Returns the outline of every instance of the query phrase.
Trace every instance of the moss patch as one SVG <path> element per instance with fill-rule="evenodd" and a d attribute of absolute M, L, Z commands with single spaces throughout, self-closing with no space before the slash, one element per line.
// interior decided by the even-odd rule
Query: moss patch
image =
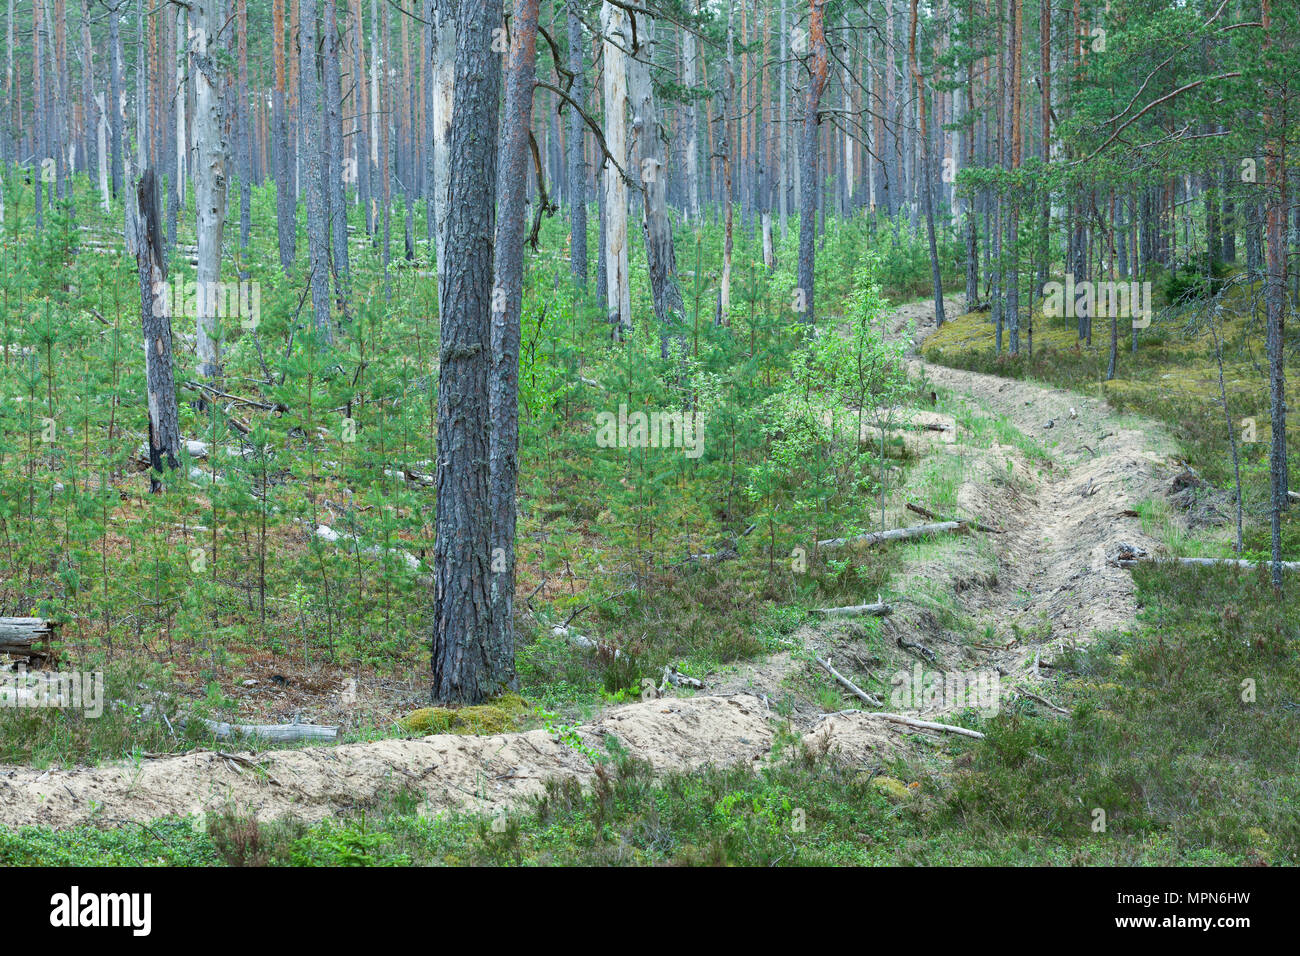
<path fill-rule="evenodd" d="M 417 709 L 399 720 L 398 724 L 403 730 L 420 735 L 428 735 L 444 733 L 486 735 L 501 733 L 516 727 L 520 717 L 529 709 L 528 703 L 517 694 L 505 694 L 485 704 L 457 708 L 431 707 Z"/>

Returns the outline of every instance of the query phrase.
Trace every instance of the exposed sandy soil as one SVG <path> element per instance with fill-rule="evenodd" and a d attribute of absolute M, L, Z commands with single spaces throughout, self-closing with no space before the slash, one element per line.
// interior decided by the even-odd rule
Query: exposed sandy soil
<path fill-rule="evenodd" d="M 1003 694 L 1036 682 L 1059 647 L 1131 623 L 1136 607 L 1129 572 L 1107 565 L 1107 556 L 1120 541 L 1151 549 L 1137 518 L 1123 514 L 1168 488 L 1173 445 L 1159 428 L 1118 416 L 1103 402 L 1027 383 L 933 366 L 914 359 L 916 369 L 989 414 L 1000 415 L 1050 449 L 1051 464 L 1031 462 L 1013 446 L 966 447 L 951 415 L 914 412 L 913 423 L 955 426 L 947 430 L 910 432 L 917 451 L 963 455 L 963 480 L 956 495 L 960 513 L 1003 529 L 1001 534 L 962 536 L 944 562 L 908 570 L 900 590 L 918 578 L 955 596 L 977 633 L 955 633 L 921 602 L 903 602 L 882 625 L 889 652 L 872 657 L 853 621 L 805 628 L 794 637 L 849 672 L 891 671 L 918 661 L 933 670 L 997 669 L 1004 675 Z M 547 778 L 590 780 L 594 769 L 584 753 L 543 730 L 483 737 L 452 735 L 237 755 L 205 751 L 88 769 L 0 768 L 0 824 L 66 827 L 87 823 L 106 825 L 215 810 L 232 805 L 263 817 L 294 815 L 310 821 L 369 805 L 390 791 L 413 789 L 429 811 L 510 807 L 543 792 Z M 659 771 L 692 769 L 707 763 L 751 763 L 768 758 L 779 726 L 787 721 L 815 751 L 858 764 L 877 763 L 907 746 L 904 730 L 865 713 L 824 713 L 807 693 L 791 693 L 792 680 L 804 674 L 805 662 L 787 652 L 710 677 L 707 695 L 652 700 L 616 707 L 576 730 L 584 745 L 603 752 L 608 736 Z M 278 698 L 285 691 L 260 677 L 246 692 L 276 714 L 295 704 Z M 920 339 L 933 321 L 931 307 L 915 303 L 897 311 L 899 332 L 910 318 Z M 988 625 L 995 635 L 992 644 L 980 637 Z M 923 713 L 942 720 L 943 705 Z M 321 675 L 332 688 L 343 675 Z M 779 700 L 788 705 L 779 719 L 773 710 Z"/>
<path fill-rule="evenodd" d="M 450 735 L 252 754 L 202 751 L 95 768 L 39 771 L 20 767 L 0 768 L 0 823 L 10 827 L 39 824 L 60 829 L 89 823 L 106 826 L 234 808 L 264 818 L 292 815 L 309 822 L 370 805 L 387 794 L 406 789 L 421 798 L 423 813 L 454 809 L 488 812 L 518 805 L 544 792 L 546 780 L 565 776 L 588 782 L 595 770 L 586 755 L 544 730 L 488 736 Z M 627 752 L 649 762 L 656 771 L 686 771 L 708 763 L 735 764 L 763 760 L 771 750 L 776 726 L 763 702 L 751 695 L 651 700 L 614 708 L 592 723 L 575 728 L 584 745 L 604 753 L 610 736 Z M 813 742 L 822 750 L 845 747 L 854 761 L 891 748 L 889 725 L 862 715 L 843 715 L 826 722 Z"/>
<path fill-rule="evenodd" d="M 1130 625 L 1136 610 L 1131 574 L 1107 562 L 1121 541 L 1151 550 L 1158 545 L 1143 532 L 1140 519 L 1131 513 L 1139 502 L 1164 496 L 1177 469 L 1171 461 L 1177 446 L 1158 424 L 1118 414 L 1102 400 L 1035 384 L 928 364 L 914 360 L 932 382 L 969 398 L 982 411 L 1007 418 L 1018 430 L 1048 448 L 1052 458 L 1051 470 L 1033 469 L 1036 481 L 1026 493 L 971 479 L 959 488 L 958 503 L 964 513 L 1005 529 L 997 538 L 998 566 L 996 586 L 963 590 L 962 599 L 979 620 L 995 624 L 1001 637 L 1012 623 L 1041 631 L 1035 647 L 1020 647 L 994 658 L 999 664 L 1021 666 L 1038 652 L 1047 657 L 1046 643 L 1058 647 L 1067 641 L 1085 642 L 1098 633 Z M 933 306 L 912 304 L 898 313 L 917 322 L 917 342 L 933 329 Z M 1015 468 L 1026 464 L 1015 449 L 1003 449 Z M 1004 469 L 1005 462 L 985 462 Z"/>

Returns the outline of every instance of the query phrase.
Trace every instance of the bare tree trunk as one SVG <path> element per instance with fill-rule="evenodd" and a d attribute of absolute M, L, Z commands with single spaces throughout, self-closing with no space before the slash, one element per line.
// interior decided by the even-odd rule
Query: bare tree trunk
<path fill-rule="evenodd" d="M 119 1 L 108 7 L 110 58 L 110 83 L 109 96 L 111 148 L 111 175 L 112 193 L 115 199 L 123 191 L 123 142 L 122 119 L 123 75 L 122 49 L 118 13 L 124 0 Z"/>
<path fill-rule="evenodd" d="M 103 92 L 95 93 L 95 101 L 97 108 L 97 121 L 96 125 L 97 141 L 98 179 L 101 198 L 101 207 L 106 214 L 110 211 L 110 195 L 108 165 L 108 129 L 107 114 L 104 100 L 105 96 Z"/>
<path fill-rule="evenodd" d="M 136 165 L 142 169 L 149 165 L 149 158 L 147 149 L 148 139 L 148 88 L 146 82 L 146 69 L 144 15 L 144 0 L 136 0 L 137 33 L 136 38 L 136 87 L 135 94 L 136 116 Z"/>
<path fill-rule="evenodd" d="M 357 202 L 363 209 L 365 227 L 368 233 L 370 228 L 371 190 L 369 135 L 370 122 L 366 112 L 372 108 L 368 100 L 364 57 L 363 0 L 354 0 L 352 11 L 353 28 L 352 32 L 353 72 L 352 80 L 354 109 L 354 151 L 356 166 Z"/>
<path fill-rule="evenodd" d="M 684 120 L 686 139 L 686 173 L 688 196 L 686 214 L 691 221 L 698 222 L 700 218 L 698 124 L 698 111 L 695 99 L 687 101 Z M 692 27 L 684 27 L 682 36 L 683 84 L 693 98 L 698 85 L 698 43 Z"/>
<path fill-rule="evenodd" d="M 175 12 L 174 31 L 176 53 L 174 98 L 176 102 L 176 166 L 173 187 L 173 200 L 171 206 L 175 211 L 176 218 L 183 219 L 186 191 L 186 175 L 188 167 L 188 150 L 186 108 L 187 99 L 186 66 L 188 57 L 181 54 L 188 48 L 188 31 L 186 25 L 186 7 L 178 5 Z"/>
<path fill-rule="evenodd" d="M 1286 445 L 1285 351 L 1286 271 L 1285 225 L 1287 206 L 1286 170 L 1283 161 L 1287 123 L 1285 103 L 1280 117 L 1269 92 L 1264 111 L 1265 145 L 1265 189 L 1266 259 L 1265 301 L 1269 363 L 1271 436 L 1270 445 L 1272 582 L 1276 590 L 1281 588 L 1281 517 L 1288 505 L 1288 467 Z M 1271 64 L 1273 46 L 1271 0 L 1262 0 L 1262 23 L 1267 61 Z"/>
<path fill-rule="evenodd" d="M 247 250 L 251 234 L 251 214 L 252 138 L 248 75 L 248 25 L 247 0 L 237 0 L 238 42 L 238 74 L 237 83 L 238 105 L 236 113 L 237 137 L 240 189 L 240 250 Z"/>
<path fill-rule="evenodd" d="M 325 187 L 320 149 L 306 149 L 304 173 L 307 204 L 307 224 L 311 294 L 315 327 L 323 342 L 333 343 L 333 331 L 329 289 L 330 269 Z M 323 116 L 317 58 L 317 0 L 299 0 L 299 74 L 302 93 L 301 110 L 307 144 L 320 144 L 323 140 Z"/>
<path fill-rule="evenodd" d="M 788 234 L 789 178 L 788 172 L 789 162 L 788 107 L 789 95 L 788 32 L 787 0 L 780 0 L 780 37 L 779 44 L 780 56 L 779 79 L 779 135 L 777 180 L 778 192 L 778 211 L 780 232 L 783 241 Z"/>
<path fill-rule="evenodd" d="M 492 646 L 490 579 L 492 523 L 489 480 L 490 420 L 488 378 L 491 361 L 491 310 L 497 162 L 496 145 L 501 57 L 490 48 L 497 17 L 487 17 L 467 2 L 457 22 L 456 84 L 450 155 L 448 217 L 444 225 L 446 281 L 442 304 L 438 403 L 434 623 L 432 639 L 432 699 L 439 701 L 478 703 L 509 684 L 510 661 L 500 659 L 506 649 Z"/>
<path fill-rule="evenodd" d="M 451 161 L 451 137 L 454 114 L 455 59 L 457 54 L 457 0 L 434 0 L 436 17 L 434 25 L 435 61 L 433 114 L 434 134 L 434 203 L 437 228 L 436 255 L 440 314 L 443 307 L 442 297 L 446 282 L 445 261 L 445 235 L 448 212 L 448 189 Z"/>
<path fill-rule="evenodd" d="M 275 157 L 275 173 L 277 196 L 277 230 L 279 255 L 282 268 L 287 275 L 293 269 L 296 253 L 296 200 L 292 177 L 290 141 L 290 122 L 287 111 L 287 74 L 285 58 L 285 0 L 273 0 L 274 83 L 273 104 L 273 134 L 276 140 Z"/>
<path fill-rule="evenodd" d="M 160 475 L 164 466 L 174 470 L 178 465 L 177 455 L 180 447 L 179 422 L 172 357 L 172 333 L 168 304 L 174 299 L 167 294 L 163 241 L 157 207 L 157 190 L 153 170 L 148 168 L 137 185 L 136 247 L 146 371 L 146 401 L 149 423 L 149 443 L 151 492 L 161 491 Z"/>
<path fill-rule="evenodd" d="M 604 164 L 605 208 L 605 252 L 607 279 L 606 296 L 607 316 L 618 338 L 632 325 L 627 239 L 627 187 L 620 170 L 607 160 Z M 626 11 L 605 0 L 601 14 L 602 30 L 606 38 L 603 47 L 606 144 L 619 166 L 626 168 L 628 155 L 627 140 L 627 119 L 626 51 L 632 46 Z"/>
<path fill-rule="evenodd" d="M 719 325 L 729 324 L 732 255 L 733 251 L 733 147 L 730 129 L 730 119 L 734 104 L 735 83 L 734 70 L 734 40 L 732 24 L 733 5 L 729 2 L 727 17 L 726 52 L 725 70 L 722 85 L 722 101 L 719 121 L 720 135 L 719 152 L 722 158 L 723 172 L 724 234 L 722 273 L 720 283 L 715 323 Z"/>
<path fill-rule="evenodd" d="M 942 326 L 945 320 L 944 311 L 942 279 L 937 251 L 931 183 L 933 176 L 924 79 L 918 65 L 916 46 L 918 11 L 918 0 L 911 0 L 911 11 L 908 54 L 910 67 L 915 85 L 919 115 L 919 135 L 922 147 L 923 165 L 921 189 L 926 218 L 935 308 L 936 326 Z"/>
<path fill-rule="evenodd" d="M 195 142 L 197 150 L 196 193 L 196 226 L 198 250 L 196 277 L 198 285 L 197 330 L 198 374 L 205 379 L 220 376 L 220 334 L 215 314 L 226 204 L 228 147 L 223 99 L 224 68 L 221 64 L 219 40 L 224 22 L 219 0 L 191 0 L 190 62 L 196 90 Z"/>
<path fill-rule="evenodd" d="M 342 315 L 346 318 L 348 311 L 350 278 L 345 190 L 343 179 L 344 158 L 346 151 L 343 136 L 339 43 L 334 0 L 324 0 L 324 76 L 326 120 L 331 148 L 329 168 L 324 172 L 329 197 L 330 229 L 332 244 L 332 266 L 335 295 Z"/>
<path fill-rule="evenodd" d="M 643 227 L 648 269 L 656 317 L 660 327 L 661 355 L 667 359 L 669 337 L 683 338 L 685 308 L 678 280 L 672 230 L 667 211 L 667 166 L 664 155 L 665 139 L 661 130 L 650 72 L 655 46 L 655 25 L 652 17 L 642 14 L 636 19 L 638 48 L 634 49 L 628 67 L 630 96 L 632 111 L 632 152 L 634 169 L 639 170 L 643 194 Z"/>
<path fill-rule="evenodd" d="M 586 289 L 588 271 L 587 222 L 587 191 L 588 167 L 585 154 L 585 131 L 584 122 L 577 109 L 568 106 L 568 164 L 570 219 L 571 271 L 580 288 Z M 577 0 L 567 0 L 568 66 L 574 77 L 569 93 L 575 103 L 586 106 L 586 84 L 583 69 L 583 49 L 582 28 Z"/>
<path fill-rule="evenodd" d="M 824 27 L 824 13 L 826 0 L 810 0 L 809 46 L 810 52 L 809 76 L 804 113 L 800 164 L 802 171 L 800 214 L 800 243 L 796 295 L 801 301 L 803 321 L 811 325 L 815 322 L 814 301 L 814 269 L 817 192 L 820 184 L 818 169 L 818 104 L 828 76 L 827 48 Z"/>
<path fill-rule="evenodd" d="M 437 243 L 437 219 L 435 213 L 434 113 L 435 93 L 435 57 L 434 52 L 435 32 L 434 25 L 437 15 L 437 0 L 423 0 L 424 24 L 424 81 L 423 85 L 425 122 L 423 127 L 424 141 L 423 197 L 425 201 L 425 226 L 430 260 L 436 263 Z"/>

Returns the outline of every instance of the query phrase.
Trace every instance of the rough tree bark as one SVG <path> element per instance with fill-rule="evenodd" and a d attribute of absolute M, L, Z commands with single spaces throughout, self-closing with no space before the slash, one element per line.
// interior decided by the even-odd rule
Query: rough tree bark
<path fill-rule="evenodd" d="M 160 476 L 164 467 L 175 469 L 178 465 L 177 455 L 180 445 L 179 423 L 172 356 L 172 333 L 168 306 L 173 300 L 167 291 L 163 239 L 158 217 L 156 181 L 152 168 L 147 168 L 137 185 L 136 248 L 146 372 L 146 402 L 149 424 L 150 483 L 153 493 L 161 490 Z"/>
<path fill-rule="evenodd" d="M 238 172 L 240 184 L 240 226 L 239 243 L 241 251 L 248 249 L 251 233 L 252 134 L 249 93 L 248 50 L 248 25 L 247 0 L 237 0 L 238 44 L 237 88 L 238 104 L 236 112 L 238 164 Z"/>
<path fill-rule="evenodd" d="M 496 679 L 515 686 L 513 615 L 515 568 L 516 497 L 518 462 L 518 383 L 525 229 L 527 218 L 526 192 L 520 187 L 527 179 L 535 71 L 539 0 L 514 0 L 505 99 L 505 113 L 498 171 L 498 219 L 496 232 L 494 304 L 491 333 L 492 367 L 489 380 L 490 436 L 490 487 L 492 520 L 491 587 L 491 632 L 488 643 L 497 666 Z"/>
<path fill-rule="evenodd" d="M 438 403 L 434 623 L 432 639 L 432 699 L 439 701 L 478 703 L 508 685 L 513 662 L 502 658 L 507 649 L 493 646 L 491 624 L 491 535 L 489 472 L 490 448 L 488 378 L 491 361 L 491 309 L 497 163 L 496 140 L 501 79 L 499 55 L 490 49 L 497 17 L 485 17 L 471 4 L 464 4 L 457 22 L 456 76 L 448 187 L 450 199 L 445 226 L 445 284 L 441 293 L 442 303 Z"/>

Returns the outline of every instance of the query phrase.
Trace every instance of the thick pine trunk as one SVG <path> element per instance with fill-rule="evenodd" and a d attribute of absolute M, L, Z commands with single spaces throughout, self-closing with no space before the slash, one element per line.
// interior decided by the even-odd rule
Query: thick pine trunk
<path fill-rule="evenodd" d="M 496 138 L 500 87 L 500 56 L 491 49 L 496 17 L 487 17 L 467 3 L 457 21 L 455 108 L 452 129 L 444 253 L 446 280 L 442 295 L 437 441 L 438 479 L 435 552 L 434 626 L 432 640 L 432 697 L 437 701 L 478 703 L 507 686 L 512 663 L 501 656 L 509 649 L 492 646 L 490 468 L 488 375 L 491 364 L 491 321 L 494 227 L 497 174 Z"/>
<path fill-rule="evenodd" d="M 494 306 L 491 333 L 492 370 L 489 385 L 489 403 L 492 426 L 490 441 L 491 547 L 491 620 L 488 644 L 497 682 L 515 686 L 514 661 L 513 604 L 515 577 L 516 496 L 518 463 L 518 384 L 525 230 L 527 218 L 526 195 L 520 185 L 527 180 L 536 54 L 539 0 L 515 0 L 511 28 L 511 44 L 505 96 L 505 117 L 498 169 L 498 218 L 496 236 Z"/>

